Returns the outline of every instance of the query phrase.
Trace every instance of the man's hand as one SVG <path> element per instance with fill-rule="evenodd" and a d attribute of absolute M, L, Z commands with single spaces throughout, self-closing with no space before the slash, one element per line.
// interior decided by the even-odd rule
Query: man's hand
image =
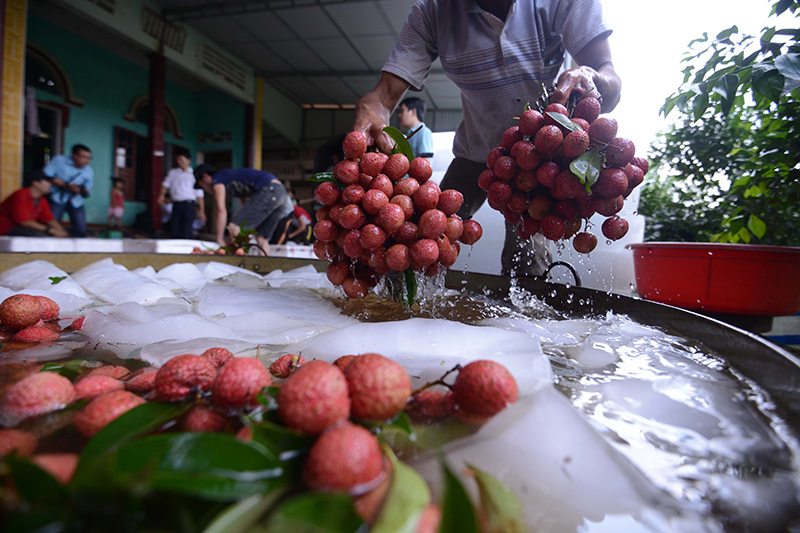
<path fill-rule="evenodd" d="M 389 123 L 392 112 L 409 86 L 408 82 L 393 74 L 383 72 L 379 81 L 375 88 L 360 99 L 356 107 L 352 130 L 361 132 L 366 136 L 368 146 L 375 144 L 383 153 L 390 154 L 395 142 L 383 130 Z"/>
<path fill-rule="evenodd" d="M 574 57 L 576 62 L 582 66 L 565 71 L 558 79 L 555 90 L 551 98 L 551 102 L 566 105 L 571 94 L 575 93 L 582 97 L 593 97 L 601 100 L 602 112 L 606 113 L 612 111 L 619 102 L 621 89 L 621 81 L 613 66 L 610 48 L 607 38 L 601 37 L 592 41 Z"/>
<path fill-rule="evenodd" d="M 80 194 L 81 192 L 81 187 L 79 184 L 69 183 L 67 189 L 73 194 Z"/>

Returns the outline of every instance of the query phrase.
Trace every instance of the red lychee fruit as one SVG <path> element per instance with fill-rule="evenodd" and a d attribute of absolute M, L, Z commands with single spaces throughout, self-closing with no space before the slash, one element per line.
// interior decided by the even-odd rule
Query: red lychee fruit
<path fill-rule="evenodd" d="M 404 211 L 400 206 L 393 203 L 387 203 L 379 212 L 377 218 L 377 224 L 381 227 L 390 235 L 394 234 L 402 226 L 406 219 Z"/>
<path fill-rule="evenodd" d="M 84 399 L 93 398 L 112 391 L 124 389 L 126 385 L 121 381 L 109 376 L 97 375 L 93 375 L 80 380 L 75 383 L 75 387 L 77 399 Z"/>
<path fill-rule="evenodd" d="M 272 380 L 268 371 L 264 364 L 256 358 L 243 357 L 233 359 L 220 368 L 211 388 L 214 404 L 225 409 L 252 409 L 259 405 L 257 395 L 266 387 L 272 385 Z"/>
<path fill-rule="evenodd" d="M 386 194 L 390 199 L 393 194 L 394 190 L 394 186 L 391 179 L 384 174 L 379 174 L 370 182 L 369 187 L 371 189 L 376 189 L 380 190 Z"/>
<path fill-rule="evenodd" d="M 440 507 L 433 503 L 429 503 L 422 511 L 419 519 L 417 523 L 415 533 L 436 533 L 440 530 L 440 526 L 442 517 L 442 511 Z"/>
<path fill-rule="evenodd" d="M 573 246 L 576 251 L 580 253 L 585 253 L 587 254 L 594 250 L 597 244 L 597 238 L 592 232 L 582 232 L 576 234 L 573 240 Z"/>
<path fill-rule="evenodd" d="M 625 173 L 628 180 L 628 191 L 631 191 L 642 183 L 644 178 L 644 175 L 641 168 L 629 162 L 623 169 Z"/>
<path fill-rule="evenodd" d="M 554 210 L 554 203 L 549 195 L 540 194 L 531 198 L 528 207 L 528 213 L 531 218 L 535 220 L 542 220 L 547 216 L 553 214 Z"/>
<path fill-rule="evenodd" d="M 235 436 L 237 440 L 244 442 L 250 442 L 252 439 L 252 428 L 249 426 L 244 426 L 238 430 Z"/>
<path fill-rule="evenodd" d="M 19 331 L 12 336 L 11 340 L 19 342 L 34 343 L 39 342 L 54 341 L 60 339 L 60 334 L 51 330 L 46 327 L 38 326 L 33 325 L 25 328 Z"/>
<path fill-rule="evenodd" d="M 448 189 L 441 192 L 438 200 L 437 208 L 443 212 L 448 216 L 455 214 L 460 208 L 463 203 L 464 198 L 462 193 L 454 189 Z"/>
<path fill-rule="evenodd" d="M 649 170 L 649 163 L 646 158 L 635 156 L 631 161 L 632 164 L 639 167 L 645 176 Z"/>
<path fill-rule="evenodd" d="M 345 279 L 351 275 L 350 268 L 350 264 L 345 260 L 332 262 L 326 269 L 326 275 L 329 281 L 335 286 L 339 286 L 343 283 Z"/>
<path fill-rule="evenodd" d="M 32 433 L 27 431 L 16 429 L 0 429 L 0 458 L 1 458 L 15 451 L 19 456 L 26 457 L 32 454 L 38 446 L 38 438 Z"/>
<path fill-rule="evenodd" d="M 391 181 L 395 182 L 401 179 L 409 172 L 410 164 L 408 158 L 403 154 L 392 154 L 385 164 L 382 171 Z"/>
<path fill-rule="evenodd" d="M 11 386 L 6 393 L 0 408 L 0 425 L 7 426 L 14 426 L 23 420 L 62 409 L 76 400 L 76 391 L 69 379 L 56 373 L 45 371 L 28 375 Z"/>
<path fill-rule="evenodd" d="M 532 142 L 528 141 L 518 141 L 511 149 L 511 156 L 516 162 L 520 169 L 525 170 L 533 170 L 541 163 L 541 155 L 536 151 Z"/>
<path fill-rule="evenodd" d="M 344 188 L 341 194 L 342 201 L 346 204 L 357 204 L 361 202 L 365 194 L 365 190 L 361 185 L 357 184 L 351 184 Z"/>
<path fill-rule="evenodd" d="M 588 133 L 582 130 L 577 131 L 572 131 L 565 136 L 562 145 L 562 152 L 565 157 L 572 159 L 576 158 L 585 153 L 589 146 L 590 141 Z"/>
<path fill-rule="evenodd" d="M 409 247 L 404 244 L 395 244 L 388 248 L 385 255 L 386 263 L 389 268 L 394 271 L 403 271 L 409 267 L 411 263 L 410 252 Z"/>
<path fill-rule="evenodd" d="M 403 195 L 407 196 L 411 198 L 420 186 L 420 182 L 416 179 L 412 177 L 400 179 L 394 186 L 394 190 L 393 193 L 395 197 L 399 195 Z"/>
<path fill-rule="evenodd" d="M 385 242 L 387 238 L 387 234 L 380 226 L 373 224 L 366 224 L 361 230 L 359 240 L 360 245 L 364 250 L 374 251 L 380 248 Z"/>
<path fill-rule="evenodd" d="M 227 417 L 204 405 L 195 405 L 190 410 L 185 413 L 181 419 L 180 424 L 182 431 L 191 432 L 219 432 L 224 430 L 227 424 Z"/>
<path fill-rule="evenodd" d="M 411 395 L 411 381 L 407 372 L 400 364 L 379 354 L 373 353 L 367 353 L 359 356 L 349 364 L 345 372 L 350 392 L 352 404 L 352 415 L 356 418 L 368 420 L 387 420 L 392 418 L 404 409 Z"/>
<path fill-rule="evenodd" d="M 633 142 L 627 138 L 615 137 L 608 144 L 606 151 L 606 158 L 608 166 L 621 168 L 631 162 L 635 154 L 635 147 Z"/>
<path fill-rule="evenodd" d="M 355 355 L 346 355 L 338 358 L 332 363 L 339 368 L 344 372 L 347 367 L 356 357 Z"/>
<path fill-rule="evenodd" d="M 624 171 L 618 168 L 608 168 L 603 170 L 593 188 L 599 194 L 607 198 L 614 198 L 623 194 L 628 189 L 628 181 Z"/>
<path fill-rule="evenodd" d="M 336 366 L 321 360 L 313 360 L 303 365 L 285 381 L 278 395 L 278 413 L 282 421 L 288 426 L 299 431 L 314 435 L 320 434 L 327 428 L 349 418 L 351 404 L 347 381 L 343 372 Z"/>
<path fill-rule="evenodd" d="M 389 157 L 389 156 L 381 152 L 370 152 L 364 154 L 360 159 L 359 167 L 362 173 L 372 177 L 375 177 L 382 172 L 384 166 Z"/>
<path fill-rule="evenodd" d="M 453 387 L 457 409 L 464 415 L 471 415 L 479 417 L 492 417 L 504 409 L 507 405 L 516 401 L 518 396 L 518 391 L 516 381 L 509 371 L 501 364 L 488 360 L 478 360 L 468 364 L 460 370 Z"/>
<path fill-rule="evenodd" d="M 329 242 L 335 240 L 338 235 L 340 230 L 339 226 L 330 220 L 323 220 L 318 222 L 314 226 L 313 232 L 315 239 L 325 242 Z"/>
<path fill-rule="evenodd" d="M 200 391 L 209 391 L 217 375 L 217 369 L 209 359 L 198 355 L 184 354 L 172 358 L 168 361 L 158 370 L 155 380 L 155 393 L 157 401 L 172 402 L 181 401 Z"/>
<path fill-rule="evenodd" d="M 580 180 L 571 170 L 568 169 L 560 172 L 556 179 L 556 188 L 561 196 L 568 198 L 575 198 L 585 187 L 583 183 Z"/>
<path fill-rule="evenodd" d="M 441 192 L 439 185 L 433 181 L 428 181 L 420 186 L 418 190 L 414 194 L 412 198 L 415 207 L 421 212 L 436 208 L 438 203 Z"/>
<path fill-rule="evenodd" d="M 349 204 L 342 208 L 339 223 L 342 227 L 349 230 L 362 228 L 366 220 L 365 214 L 360 205 L 354 204 Z"/>
<path fill-rule="evenodd" d="M 432 264 L 436 262 L 438 258 L 439 250 L 438 246 L 435 240 L 428 238 L 421 238 L 409 247 L 409 252 L 412 263 L 424 267 Z"/>
<path fill-rule="evenodd" d="M 340 190 L 336 185 L 330 182 L 322 182 L 314 189 L 314 196 L 315 200 L 324 206 L 332 206 L 338 202 L 340 197 Z"/>
<path fill-rule="evenodd" d="M 199 355 L 209 360 L 214 366 L 218 368 L 222 366 L 226 363 L 234 359 L 234 354 L 229 350 L 222 347 L 211 347 Z"/>
<path fill-rule="evenodd" d="M 366 191 L 362 200 L 362 207 L 366 213 L 372 216 L 377 215 L 383 206 L 389 203 L 389 197 L 382 191 L 378 189 L 371 189 Z M 401 180 L 401 183 L 405 180 Z"/>
<path fill-rule="evenodd" d="M 522 192 L 530 192 L 538 186 L 538 182 L 535 171 L 523 171 L 518 172 L 514 179 L 514 184 L 517 189 Z"/>
<path fill-rule="evenodd" d="M 39 302 L 42 307 L 43 312 L 42 316 L 42 320 L 47 321 L 56 320 L 59 318 L 60 308 L 56 302 L 50 298 L 45 296 L 38 296 L 34 296 Z"/>
<path fill-rule="evenodd" d="M 68 329 L 78 331 L 82 329 L 85 318 L 86 317 L 80 317 L 76 319 L 66 328 Z"/>
<path fill-rule="evenodd" d="M 470 219 L 462 221 L 463 230 L 459 240 L 464 244 L 471 245 L 477 242 L 482 236 L 483 231 L 481 226 L 477 221 Z"/>
<path fill-rule="evenodd" d="M 32 462 L 50 474 L 54 478 L 61 483 L 65 485 L 71 481 L 78 464 L 79 456 L 74 453 L 49 453 L 45 454 L 38 454 L 31 457 Z"/>
<path fill-rule="evenodd" d="M 587 97 L 578 101 L 573 111 L 573 117 L 585 119 L 590 124 L 596 120 L 600 114 L 601 108 L 600 101 L 593 97 Z"/>
<path fill-rule="evenodd" d="M 75 416 L 74 423 L 79 432 L 87 437 L 92 437 L 108 424 L 123 414 L 146 402 L 142 397 L 125 390 L 116 390 L 94 398 L 80 411 Z"/>
<path fill-rule="evenodd" d="M 618 126 L 616 120 L 610 117 L 603 116 L 598 118 L 590 124 L 589 131 L 588 131 L 590 138 L 594 141 L 598 141 L 603 143 L 607 143 L 616 136 Z"/>
<path fill-rule="evenodd" d="M 540 231 L 546 238 L 555 241 L 557 241 L 563 238 L 565 229 L 565 224 L 563 219 L 556 215 L 551 215 L 544 217 L 541 221 L 541 226 Z"/>
<path fill-rule="evenodd" d="M 420 422 L 429 422 L 450 416 L 455 412 L 455 397 L 452 391 L 445 391 L 434 389 L 425 389 L 412 395 L 412 399 L 405 411 L 413 421 Z"/>
<path fill-rule="evenodd" d="M 141 394 L 149 392 L 153 390 L 155 386 L 155 380 L 157 373 L 157 369 L 153 367 L 147 367 L 136 371 L 132 375 L 125 383 L 125 388 L 132 392 Z"/>
<path fill-rule="evenodd" d="M 432 175 L 432 167 L 430 161 L 422 157 L 417 157 L 411 161 L 408 171 L 408 175 L 412 178 L 416 179 L 420 184 L 426 182 Z"/>
<path fill-rule="evenodd" d="M 627 220 L 618 216 L 611 216 L 604 221 L 601 227 L 603 235 L 613 241 L 620 239 L 627 234 L 629 227 Z"/>
<path fill-rule="evenodd" d="M 498 146 L 491 150 L 487 157 L 487 168 L 493 168 L 496 161 L 499 157 L 508 155 L 508 150 L 502 147 Z"/>
<path fill-rule="evenodd" d="M 478 181 L 478 185 L 482 190 L 487 191 L 491 184 L 499 180 L 491 169 L 485 169 L 479 176 Z"/>
<path fill-rule="evenodd" d="M 438 209 L 432 209 L 423 213 L 419 219 L 418 230 L 420 235 L 425 238 L 434 239 L 443 233 L 446 227 L 447 221 L 447 215 L 442 211 Z"/>
<path fill-rule="evenodd" d="M 359 131 L 351 131 L 344 139 L 342 147 L 345 158 L 352 159 L 356 159 L 365 154 L 367 147 L 367 140 L 363 133 Z"/>
<path fill-rule="evenodd" d="M 406 195 L 401 194 L 395 196 L 391 198 L 390 203 L 394 204 L 400 207 L 403 211 L 404 217 L 406 221 L 410 219 L 414 214 L 415 208 L 414 203 L 411 197 Z"/>
<path fill-rule="evenodd" d="M 598 213 L 607 217 L 611 216 L 619 212 L 624 205 L 624 200 L 621 195 L 613 198 L 607 198 L 600 195 L 592 195 L 591 208 Z"/>
<path fill-rule="evenodd" d="M 506 129 L 502 135 L 500 145 L 503 149 L 510 150 L 513 146 L 513 145 L 522 140 L 523 135 L 518 126 L 513 126 Z"/>
<path fill-rule="evenodd" d="M 543 163 L 536 169 L 536 178 L 539 184 L 551 188 L 555 186 L 555 181 L 558 175 L 561 171 L 561 169 L 557 163 L 550 161 Z"/>
<path fill-rule="evenodd" d="M 563 134 L 560 128 L 554 125 L 547 125 L 538 130 L 534 138 L 534 145 L 537 151 L 545 155 L 550 155 L 556 152 L 561 147 L 563 140 Z"/>
<path fill-rule="evenodd" d="M 383 477 L 383 458 L 377 438 L 366 429 L 353 423 L 345 422 L 324 432 L 310 449 L 303 471 L 303 480 L 307 487 L 314 490 L 343 490 L 355 493 L 363 493 L 374 487 Z"/>
<path fill-rule="evenodd" d="M 444 233 L 452 243 L 453 242 L 459 240 L 463 232 L 463 222 L 461 218 L 457 215 L 450 215 L 447 221 L 447 225 Z"/>
<path fill-rule="evenodd" d="M 297 368 L 306 363 L 306 360 L 301 355 L 293 354 L 287 354 L 280 357 L 271 364 L 269 368 L 269 371 L 273 376 L 284 379 L 289 377 Z"/>
<path fill-rule="evenodd" d="M 519 128 L 521 133 L 525 136 L 533 136 L 541 128 L 544 123 L 544 118 L 540 112 L 532 109 L 528 109 L 521 114 L 519 121 Z"/>
<path fill-rule="evenodd" d="M 18 294 L 6 298 L 0 305 L 0 322 L 6 331 L 14 332 L 36 324 L 42 319 L 43 313 L 42 306 L 36 297 L 25 294 Z"/>
<path fill-rule="evenodd" d="M 361 173 L 358 163 L 351 160 L 342 160 L 335 165 L 333 171 L 334 177 L 340 182 L 346 185 L 357 183 L 360 179 Z"/>
<path fill-rule="evenodd" d="M 568 111 L 564 105 L 556 103 L 553 103 L 548 105 L 545 109 L 543 114 L 544 120 L 544 125 L 551 125 L 558 126 L 559 124 L 550 114 L 550 113 L 563 115 L 566 118 L 568 118 Z"/>

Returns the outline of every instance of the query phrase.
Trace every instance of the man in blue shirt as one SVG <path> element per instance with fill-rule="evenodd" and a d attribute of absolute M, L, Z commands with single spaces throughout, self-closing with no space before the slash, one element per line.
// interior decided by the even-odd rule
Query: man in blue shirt
<path fill-rule="evenodd" d="M 55 220 L 60 222 L 65 211 L 69 216 L 71 224 L 71 232 L 72 236 L 81 238 L 86 236 L 87 227 L 84 206 L 84 201 L 90 194 L 93 184 L 93 171 L 89 164 L 92 157 L 91 150 L 85 145 L 77 144 L 73 147 L 71 156 L 61 155 L 55 156 L 43 170 L 45 174 L 53 178 L 52 182 L 53 186 L 50 195 L 50 205 Z"/>
<path fill-rule="evenodd" d="M 433 141 L 431 129 L 427 127 L 423 121 L 425 113 L 425 103 L 422 99 L 415 97 L 410 97 L 405 99 L 399 104 L 397 112 L 398 120 L 401 129 L 405 130 L 405 133 L 416 157 L 423 157 L 429 159 L 433 157 Z"/>
<path fill-rule="evenodd" d="M 256 242 L 263 250 L 269 256 L 269 241 L 276 229 L 280 220 L 290 213 L 292 209 L 286 189 L 280 180 L 269 172 L 249 168 L 216 170 L 211 164 L 201 164 L 194 171 L 198 187 L 214 197 L 216 242 L 221 246 L 227 245 L 225 238 L 225 229 L 234 238 L 238 235 L 243 225 L 250 229 L 256 229 Z M 246 203 L 237 210 L 229 220 L 227 206 L 229 198 L 240 198 Z"/>

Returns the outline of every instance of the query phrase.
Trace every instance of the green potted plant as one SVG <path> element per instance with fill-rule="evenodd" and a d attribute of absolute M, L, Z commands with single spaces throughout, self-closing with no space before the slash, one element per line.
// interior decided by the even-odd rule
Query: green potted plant
<path fill-rule="evenodd" d="M 741 314 L 795 314 L 800 308 L 800 231 L 800 99 L 800 30 L 765 27 L 759 37 L 741 34 L 735 26 L 710 39 L 707 35 L 693 41 L 683 63 L 684 82 L 667 100 L 661 110 L 665 117 L 675 113 L 677 118 L 652 146 L 653 170 L 642 190 L 639 212 L 646 217 L 645 241 L 656 241 L 633 245 L 638 291 L 647 298 L 689 308 Z M 798 14 L 799 1 L 773 0 L 771 15 Z"/>

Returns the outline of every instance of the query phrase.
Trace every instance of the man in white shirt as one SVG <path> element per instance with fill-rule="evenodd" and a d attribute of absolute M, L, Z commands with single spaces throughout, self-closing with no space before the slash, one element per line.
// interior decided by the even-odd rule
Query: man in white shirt
<path fill-rule="evenodd" d="M 177 167 L 170 170 L 163 181 L 158 203 L 164 206 L 167 202 L 166 195 L 169 191 L 172 207 L 172 213 L 170 221 L 170 237 L 176 239 L 191 239 L 194 235 L 193 223 L 196 217 L 205 220 L 204 199 L 204 193 L 202 189 L 196 189 L 194 172 L 191 166 L 191 160 L 189 151 L 184 149 L 175 149 L 175 163 Z"/>

